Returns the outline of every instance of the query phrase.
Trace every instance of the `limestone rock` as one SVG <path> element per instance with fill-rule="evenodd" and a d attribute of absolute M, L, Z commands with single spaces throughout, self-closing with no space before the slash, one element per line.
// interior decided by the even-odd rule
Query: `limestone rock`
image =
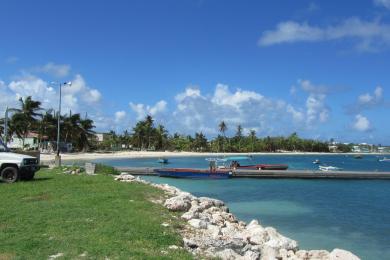
<path fill-rule="evenodd" d="M 165 207 L 172 211 L 187 211 L 191 206 L 191 197 L 186 194 L 181 194 L 179 195 L 166 200 L 164 204 Z"/>
<path fill-rule="evenodd" d="M 360 260 L 360 258 L 355 255 L 354 254 L 350 252 L 345 250 L 335 248 L 330 254 L 330 260 Z"/>
<path fill-rule="evenodd" d="M 231 249 L 225 249 L 222 251 L 217 252 L 216 251 L 215 256 L 223 260 L 235 260 L 240 258 L 242 257 L 233 250 Z"/>
<path fill-rule="evenodd" d="M 204 220 L 196 219 L 192 219 L 187 222 L 193 227 L 197 229 L 207 229 L 208 224 Z"/>

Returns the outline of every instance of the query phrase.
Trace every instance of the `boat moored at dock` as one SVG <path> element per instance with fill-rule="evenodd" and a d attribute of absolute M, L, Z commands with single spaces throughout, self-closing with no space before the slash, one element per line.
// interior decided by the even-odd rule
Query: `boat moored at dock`
<path fill-rule="evenodd" d="M 208 169 L 204 170 L 200 169 L 196 169 L 176 168 L 164 168 L 162 169 L 155 169 L 154 172 L 158 174 L 159 177 L 183 178 L 200 179 L 226 179 L 231 177 L 233 173 L 227 170 L 214 170 Z"/>

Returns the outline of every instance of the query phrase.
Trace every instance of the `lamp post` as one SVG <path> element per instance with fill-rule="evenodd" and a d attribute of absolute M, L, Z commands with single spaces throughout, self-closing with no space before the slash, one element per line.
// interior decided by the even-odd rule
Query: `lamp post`
<path fill-rule="evenodd" d="M 55 158 L 55 165 L 58 167 L 62 166 L 61 165 L 60 146 L 60 125 L 61 107 L 62 90 L 62 86 L 69 85 L 67 86 L 71 86 L 72 83 L 70 82 L 66 82 L 64 83 L 60 83 L 59 86 L 59 104 L 58 113 L 58 117 L 57 124 L 58 122 L 57 131 L 57 152 Z"/>

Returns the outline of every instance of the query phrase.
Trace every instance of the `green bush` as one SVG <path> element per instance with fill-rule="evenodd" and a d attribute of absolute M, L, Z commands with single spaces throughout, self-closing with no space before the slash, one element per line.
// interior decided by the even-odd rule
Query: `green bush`
<path fill-rule="evenodd" d="M 119 171 L 114 168 L 114 167 L 102 164 L 96 164 L 95 172 L 96 174 L 113 175 L 119 175 L 120 173 Z"/>

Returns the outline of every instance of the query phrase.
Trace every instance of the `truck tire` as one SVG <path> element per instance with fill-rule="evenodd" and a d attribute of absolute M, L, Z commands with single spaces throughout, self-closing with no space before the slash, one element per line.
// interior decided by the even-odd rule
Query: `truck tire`
<path fill-rule="evenodd" d="M 23 180 L 28 181 L 33 179 L 35 174 L 35 172 L 28 172 L 26 173 L 25 173 L 20 176 L 21 180 Z"/>
<path fill-rule="evenodd" d="M 10 167 L 5 167 L 1 172 L 1 178 L 3 182 L 9 183 L 13 183 L 17 181 L 18 181 L 19 177 L 19 172 L 17 168 L 16 167 L 8 166 Z"/>

